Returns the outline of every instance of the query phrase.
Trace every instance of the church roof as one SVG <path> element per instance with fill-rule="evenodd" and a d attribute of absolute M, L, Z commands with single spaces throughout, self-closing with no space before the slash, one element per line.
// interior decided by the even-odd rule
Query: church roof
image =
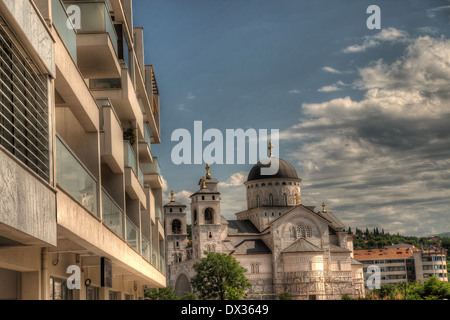
<path fill-rule="evenodd" d="M 260 234 L 259 230 L 256 228 L 250 220 L 228 220 L 228 233 L 229 235 L 250 234 Z"/>
<path fill-rule="evenodd" d="M 307 252 L 323 252 L 323 250 L 306 240 L 302 238 L 300 238 L 288 247 L 281 252 L 284 253 L 288 253 Z"/>
<path fill-rule="evenodd" d="M 258 239 L 256 240 L 245 240 L 239 244 L 235 247 L 235 251 L 231 254 L 236 255 L 245 255 L 266 254 L 271 254 L 272 252 L 262 240 Z"/>
<path fill-rule="evenodd" d="M 223 240 L 225 241 L 222 241 L 223 246 L 226 251 L 233 251 L 235 248 L 231 242 L 232 241 L 227 240 Z"/>
<path fill-rule="evenodd" d="M 186 205 L 173 201 L 170 202 L 163 207 L 182 207 L 186 208 Z"/>
<path fill-rule="evenodd" d="M 322 217 L 331 222 L 331 226 L 336 230 L 339 231 L 339 229 L 345 229 L 345 225 L 333 214 L 332 213 L 327 211 L 328 212 L 318 212 L 317 214 Z"/>
<path fill-rule="evenodd" d="M 282 159 L 278 159 L 279 161 L 279 168 L 278 172 L 274 175 L 266 176 L 268 175 L 262 175 L 261 168 L 269 168 L 271 164 L 265 165 L 260 162 L 253 167 L 248 176 L 247 182 L 250 181 L 266 179 L 280 178 L 289 179 L 299 179 L 298 175 L 294 167 L 288 162 Z"/>
<path fill-rule="evenodd" d="M 352 251 L 346 248 L 340 247 L 331 243 L 330 244 L 330 252 L 352 252 Z"/>
<path fill-rule="evenodd" d="M 364 264 L 358 261 L 353 258 L 351 258 L 351 265 L 362 265 Z"/>

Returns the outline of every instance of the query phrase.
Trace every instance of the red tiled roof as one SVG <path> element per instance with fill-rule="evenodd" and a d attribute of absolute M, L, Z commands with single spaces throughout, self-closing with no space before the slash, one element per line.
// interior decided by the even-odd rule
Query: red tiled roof
<path fill-rule="evenodd" d="M 398 249 L 383 249 L 361 250 L 354 250 L 354 260 L 367 260 L 388 259 L 409 258 L 413 256 L 413 251 L 421 251 L 416 248 L 402 248 Z"/>

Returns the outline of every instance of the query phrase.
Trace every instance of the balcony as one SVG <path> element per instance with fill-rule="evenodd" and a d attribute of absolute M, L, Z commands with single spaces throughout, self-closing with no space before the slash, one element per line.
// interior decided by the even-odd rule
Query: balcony
<path fill-rule="evenodd" d="M 134 200 L 139 200 L 144 208 L 147 207 L 145 191 L 143 186 L 144 182 L 144 175 L 142 171 L 138 166 L 136 157 L 135 153 L 130 144 L 129 141 L 124 141 L 123 145 L 124 153 L 125 179 L 125 189 L 130 198 Z"/>
<path fill-rule="evenodd" d="M 140 245 L 139 241 L 141 237 L 139 228 L 128 218 L 130 217 L 126 217 L 126 241 L 136 252 L 140 252 Z"/>
<path fill-rule="evenodd" d="M 118 58 L 118 38 L 111 19 L 108 8 L 105 2 L 78 2 L 64 1 L 66 9 L 73 5 L 79 8 L 81 18 L 77 27 L 77 47 L 78 66 L 85 79 L 113 78 L 120 77 L 121 71 L 120 64 Z"/>
<path fill-rule="evenodd" d="M 97 181 L 76 156 L 66 145 L 58 135 L 56 138 L 56 180 L 58 185 L 65 190 L 68 194 L 82 205 L 86 209 L 96 216 L 99 217 L 97 198 Z"/>
<path fill-rule="evenodd" d="M 163 188 L 162 187 L 161 168 L 157 157 L 153 157 L 153 162 L 151 163 L 145 163 L 141 164 L 144 176 L 144 182 L 149 185 L 150 185 L 151 188 L 159 189 Z"/>
<path fill-rule="evenodd" d="M 153 159 L 151 151 L 151 129 L 148 123 L 144 123 L 144 139 L 139 141 L 139 159 L 141 163 L 149 163 L 153 162 Z"/>
<path fill-rule="evenodd" d="M 102 162 L 107 164 L 114 174 L 123 174 L 124 170 L 124 149 L 120 143 L 116 143 L 123 140 L 123 134 L 120 121 L 114 110 L 112 103 L 107 99 L 97 99 L 97 102 L 100 107 L 100 121 L 101 143 L 101 152 Z"/>
<path fill-rule="evenodd" d="M 102 190 L 102 219 L 104 224 L 121 238 L 124 239 L 124 215 L 123 211 L 109 195 L 105 190 Z"/>
<path fill-rule="evenodd" d="M 130 76 L 125 62 L 123 60 L 121 63 L 122 68 L 121 71 L 121 76 L 118 78 L 90 79 L 89 86 L 94 97 L 101 99 L 107 97 L 114 106 L 114 108 L 121 122 L 136 121 L 139 132 L 139 137 L 144 137 L 144 116 L 139 102 Z"/>

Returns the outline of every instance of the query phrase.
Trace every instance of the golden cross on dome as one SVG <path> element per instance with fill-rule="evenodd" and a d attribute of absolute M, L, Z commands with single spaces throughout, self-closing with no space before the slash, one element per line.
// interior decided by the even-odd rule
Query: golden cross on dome
<path fill-rule="evenodd" d="M 322 205 L 323 209 L 323 212 L 326 213 L 327 212 L 326 209 L 326 205 L 324 201 Z"/>
<path fill-rule="evenodd" d="M 297 193 L 295 196 L 297 206 L 298 205 L 300 205 L 300 197 Z"/>
<path fill-rule="evenodd" d="M 172 189 L 171 194 L 171 202 L 175 202 L 174 197 L 174 192 Z"/>
<path fill-rule="evenodd" d="M 202 187 L 204 189 L 208 188 L 206 186 L 206 179 L 203 175 L 202 182 L 203 184 Z"/>
<path fill-rule="evenodd" d="M 211 167 L 209 164 L 206 164 L 206 168 L 205 168 L 207 172 L 206 179 L 210 179 L 211 177 L 210 171 L 209 171 Z"/>
<path fill-rule="evenodd" d="M 273 149 L 274 147 L 271 141 L 270 141 L 268 149 L 270 152 L 270 156 L 272 159 L 273 155 Z"/>

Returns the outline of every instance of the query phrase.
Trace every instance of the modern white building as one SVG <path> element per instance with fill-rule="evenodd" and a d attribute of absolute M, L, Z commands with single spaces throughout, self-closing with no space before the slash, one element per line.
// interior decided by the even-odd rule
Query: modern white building
<path fill-rule="evenodd" d="M 80 1 L 38 0 L 0 0 L 0 299 L 56 300 L 61 299 L 143 299 L 145 288 L 165 287 L 164 236 L 162 210 L 162 181 L 158 160 L 152 153 L 150 145 L 161 143 L 159 92 L 153 67 L 144 63 L 143 29 L 133 26 L 132 0 Z M 80 270 L 81 289 L 68 290 L 68 277 L 72 275 L 71 270 Z"/>

